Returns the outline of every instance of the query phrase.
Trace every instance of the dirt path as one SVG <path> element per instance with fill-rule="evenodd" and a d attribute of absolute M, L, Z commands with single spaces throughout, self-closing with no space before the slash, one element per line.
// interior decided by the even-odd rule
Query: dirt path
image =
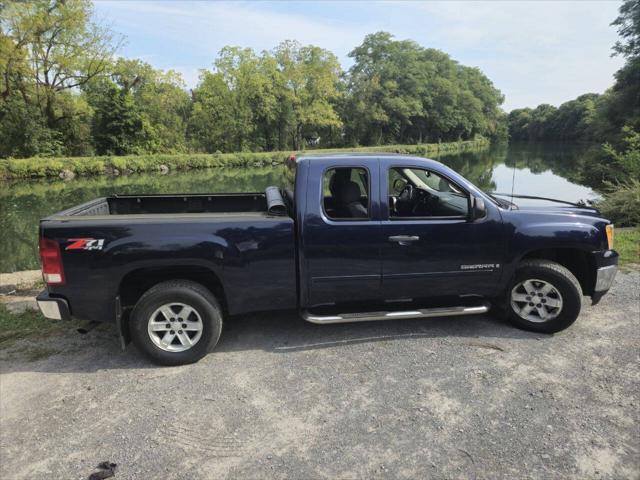
<path fill-rule="evenodd" d="M 551 337 L 519 331 L 488 316 L 328 326 L 306 324 L 294 316 L 246 317 L 226 325 L 219 348 L 196 365 L 161 369 L 149 365 L 133 348 L 121 353 L 114 330 L 102 327 L 84 336 L 70 334 L 17 345 L 12 352 L 0 352 L 0 476 L 4 479 L 85 479 L 104 459 L 119 463 L 116 479 L 301 478 L 637 478 L 640 470 L 640 273 L 620 274 L 612 291 L 597 307 L 587 307 L 573 328 Z"/>

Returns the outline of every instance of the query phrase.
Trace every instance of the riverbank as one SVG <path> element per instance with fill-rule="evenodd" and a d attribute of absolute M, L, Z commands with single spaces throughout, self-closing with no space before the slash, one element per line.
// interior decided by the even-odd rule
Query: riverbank
<path fill-rule="evenodd" d="M 379 152 L 413 154 L 423 156 L 437 156 L 443 154 L 482 150 L 490 146 L 490 140 L 480 137 L 474 140 L 456 142 L 413 145 L 389 145 L 370 147 L 308 150 L 299 152 L 284 151 L 251 153 L 251 152 L 201 154 L 162 154 L 131 156 L 75 157 L 54 158 L 36 157 L 21 159 L 0 159 L 0 179 L 51 178 L 71 178 L 75 176 L 122 175 L 133 173 L 155 172 L 164 173 L 168 171 L 224 167 L 252 167 L 283 163 L 292 154 L 323 154 L 353 152 Z"/>

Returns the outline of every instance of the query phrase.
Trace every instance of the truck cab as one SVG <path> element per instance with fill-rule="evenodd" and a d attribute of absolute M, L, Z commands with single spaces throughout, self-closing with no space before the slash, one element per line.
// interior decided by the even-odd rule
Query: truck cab
<path fill-rule="evenodd" d="M 613 226 L 594 209 L 562 202 L 525 208 L 482 191 L 440 162 L 417 157 L 384 154 L 305 156 L 288 161 L 290 184 L 284 188 L 270 187 L 264 192 L 241 194 L 189 195 L 135 195 L 101 198 L 41 220 L 41 253 L 47 290 L 37 299 L 44 314 L 53 318 L 75 317 L 100 321 L 115 321 L 125 345 L 130 338 L 154 361 L 168 365 L 196 361 L 216 345 L 222 330 L 222 319 L 256 311 L 297 309 L 302 319 L 317 324 L 480 314 L 491 310 L 524 329 L 552 333 L 568 327 L 578 318 L 584 295 L 596 303 L 611 286 L 617 269 L 617 254 L 613 248 Z"/>

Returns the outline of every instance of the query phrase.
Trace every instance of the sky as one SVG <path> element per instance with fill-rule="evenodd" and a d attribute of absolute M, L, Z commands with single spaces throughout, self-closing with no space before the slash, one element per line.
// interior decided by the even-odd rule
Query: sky
<path fill-rule="evenodd" d="M 534 106 L 543 103 L 557 105 L 588 92 L 601 93 L 613 84 L 613 73 L 623 65 L 620 57 L 611 58 L 611 47 L 617 39 L 616 29 L 608 24 L 617 16 L 619 1 L 396 1 L 392 2 L 362 1 L 248 1 L 222 2 L 99 0 L 94 3 L 96 19 L 125 38 L 118 55 L 144 60 L 157 68 L 177 70 L 182 73 L 188 88 L 197 85 L 199 69 L 212 69 L 217 53 L 226 45 L 249 47 L 257 51 L 270 50 L 283 40 L 290 39 L 328 49 L 338 56 L 344 70 L 353 64 L 348 54 L 367 34 L 382 31 L 390 32 L 398 39 L 411 39 L 425 47 L 441 49 L 463 65 L 479 67 L 505 96 L 504 110 Z"/>

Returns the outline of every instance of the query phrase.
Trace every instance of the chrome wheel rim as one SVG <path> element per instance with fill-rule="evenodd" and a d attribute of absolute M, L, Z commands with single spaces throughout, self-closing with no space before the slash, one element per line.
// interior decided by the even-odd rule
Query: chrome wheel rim
<path fill-rule="evenodd" d="M 561 313 L 563 305 L 563 299 L 561 294 L 557 288 L 547 281 L 538 279 L 528 279 L 516 285 L 511 292 L 511 305 L 515 313 L 521 318 L 528 321 L 536 323 L 542 323 L 550 321 L 556 318 Z"/>
<path fill-rule="evenodd" d="M 161 306 L 153 312 L 148 321 L 148 333 L 150 338 L 155 345 L 162 350 L 170 352 L 183 352 L 193 347 L 201 339 L 203 328 L 203 323 L 199 313 L 192 307 L 183 303 L 168 303 Z"/>

